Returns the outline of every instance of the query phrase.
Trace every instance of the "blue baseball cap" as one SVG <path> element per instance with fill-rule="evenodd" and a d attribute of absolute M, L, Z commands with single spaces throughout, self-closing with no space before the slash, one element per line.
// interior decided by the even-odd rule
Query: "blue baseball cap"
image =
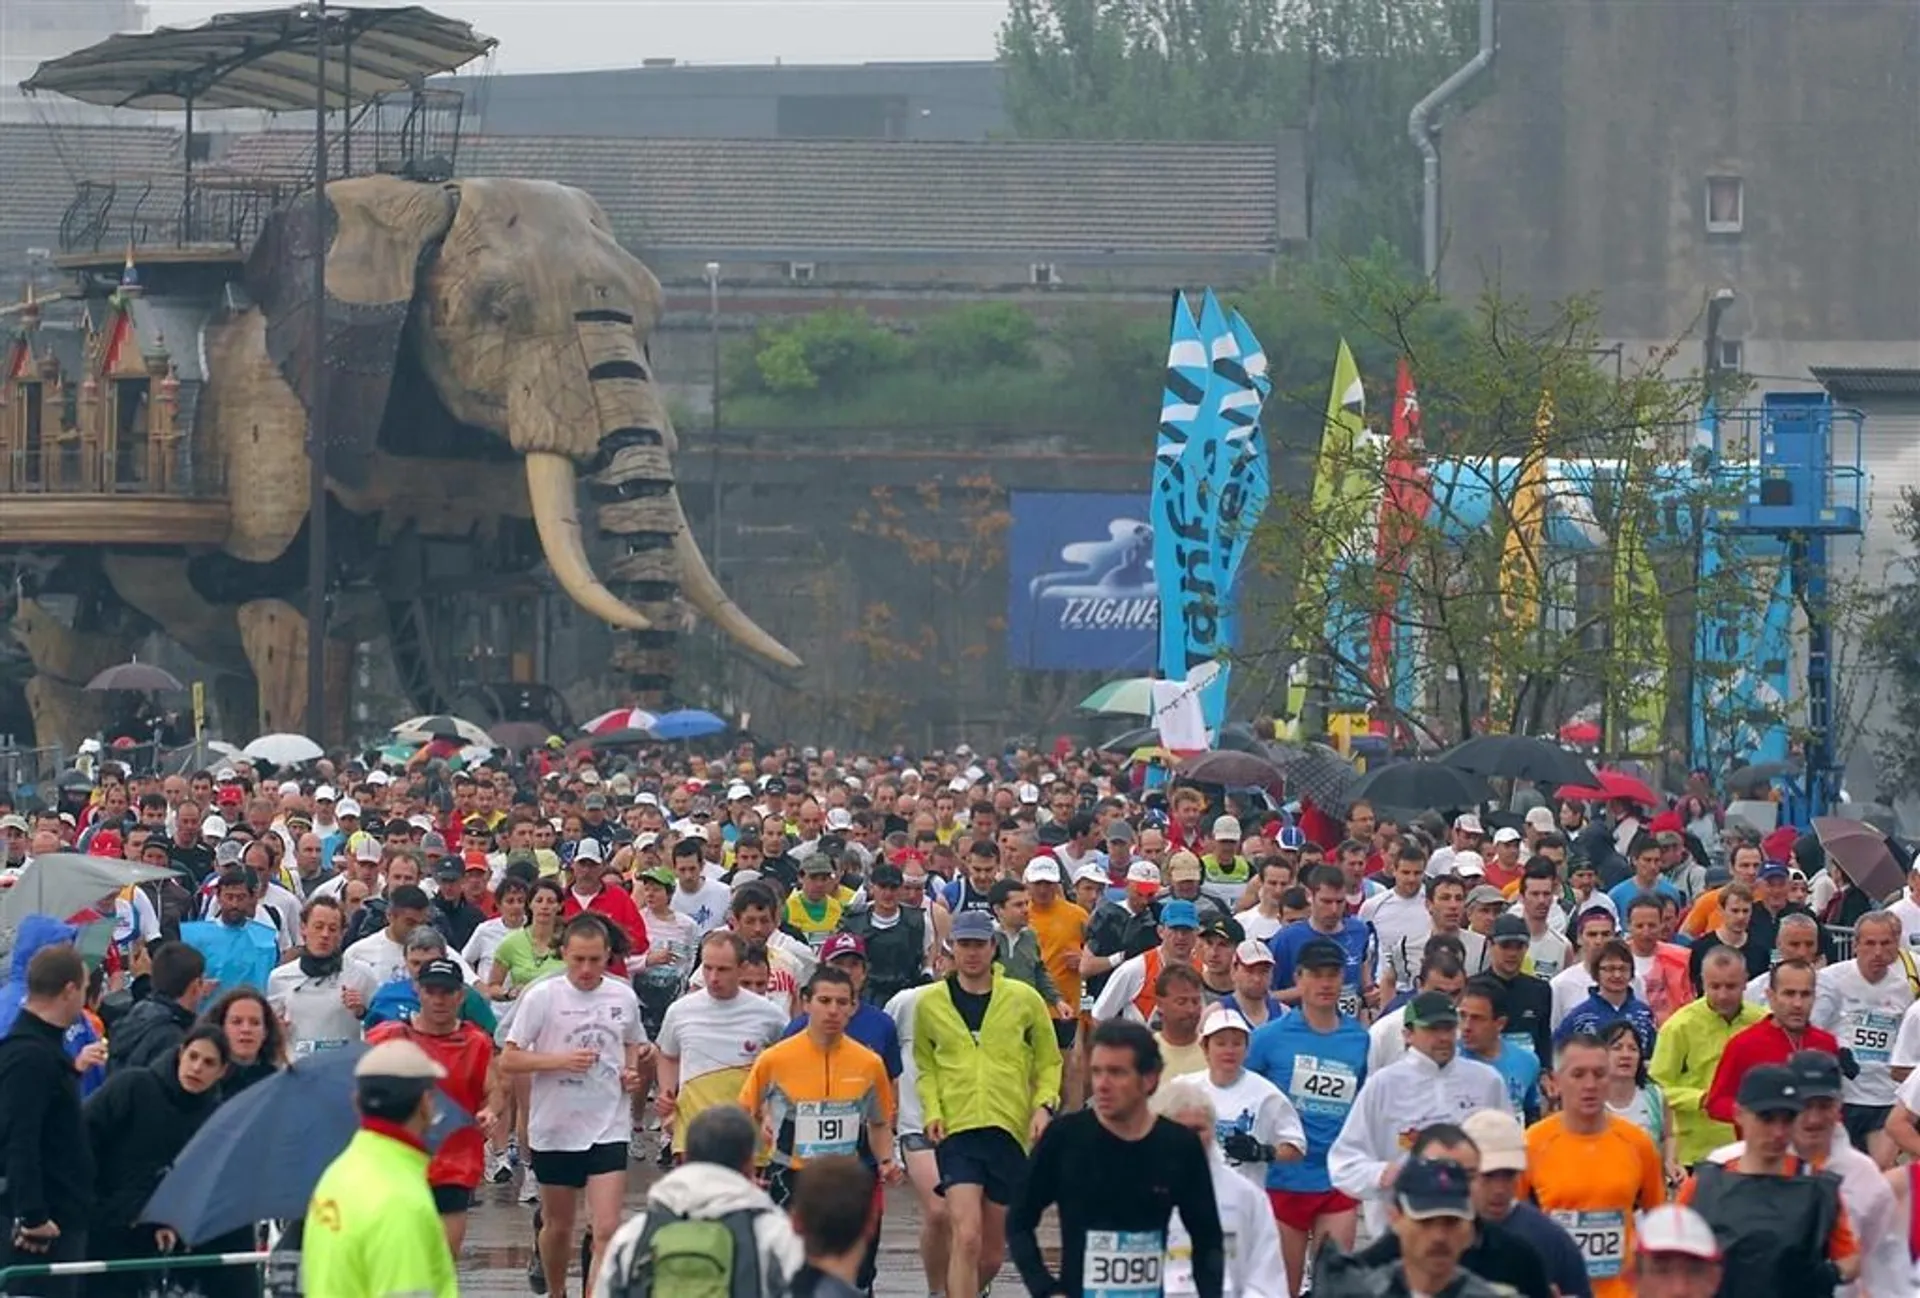
<path fill-rule="evenodd" d="M 1757 877 L 1761 879 L 1784 879 L 1789 877 L 1789 868 L 1785 863 L 1776 861 L 1767 861 L 1762 864 Z"/>
<path fill-rule="evenodd" d="M 1279 850 L 1299 852 L 1307 847 L 1307 839 L 1303 830 L 1294 825 L 1286 825 L 1280 829 L 1277 840 Z"/>
<path fill-rule="evenodd" d="M 1199 929 L 1199 920 L 1196 906 L 1190 901 L 1175 899 L 1162 904 L 1159 922 L 1163 927 L 1173 928 Z"/>
<path fill-rule="evenodd" d="M 950 941 L 972 940 L 977 941 L 992 941 L 994 936 L 994 923 L 990 915 L 982 910 L 969 910 L 954 916 L 950 930 Z"/>

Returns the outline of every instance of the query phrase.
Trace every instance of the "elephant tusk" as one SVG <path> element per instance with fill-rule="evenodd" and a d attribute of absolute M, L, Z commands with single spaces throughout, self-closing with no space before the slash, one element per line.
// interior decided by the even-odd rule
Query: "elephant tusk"
<path fill-rule="evenodd" d="M 672 496 L 677 525 L 674 544 L 682 592 L 694 608 L 751 653 L 771 663 L 790 669 L 798 669 L 803 666 L 801 659 L 748 617 L 723 591 L 710 569 L 688 525 L 679 496 L 676 490 Z"/>
<path fill-rule="evenodd" d="M 577 477 L 571 460 L 552 452 L 528 452 L 525 461 L 531 508 L 542 550 L 555 577 L 564 591 L 583 611 L 611 625 L 635 631 L 651 630 L 653 624 L 642 614 L 620 601 L 595 575 L 586 555 L 578 511 Z"/>

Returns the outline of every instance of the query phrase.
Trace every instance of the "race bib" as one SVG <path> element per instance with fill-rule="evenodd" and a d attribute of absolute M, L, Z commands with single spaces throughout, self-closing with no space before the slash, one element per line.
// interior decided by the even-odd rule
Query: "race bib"
<path fill-rule="evenodd" d="M 1288 1088 L 1289 1094 L 1298 1111 L 1329 1115 L 1344 1116 L 1355 1100 L 1359 1087 L 1358 1075 L 1343 1060 L 1296 1054 Z"/>
<path fill-rule="evenodd" d="M 1083 1265 L 1082 1298 L 1159 1298 L 1163 1290 L 1164 1245 L 1162 1232 L 1090 1231 L 1086 1237 Z"/>
<path fill-rule="evenodd" d="M 1360 992 L 1356 990 L 1343 990 L 1337 1003 L 1338 1012 L 1342 1015 L 1352 1017 L 1359 1017 L 1363 1002 Z"/>
<path fill-rule="evenodd" d="M 857 1152 L 862 1123 L 859 1104 L 851 1101 L 806 1101 L 795 1105 L 793 1155 L 802 1160 L 835 1155 L 852 1155 Z"/>
<path fill-rule="evenodd" d="M 1895 1013 L 1863 1009 L 1848 1011 L 1843 1022 L 1842 1041 L 1851 1048 L 1857 1060 L 1863 1063 L 1887 1064 L 1890 1060 L 1891 1048 L 1899 1029 L 1902 1016 Z"/>
<path fill-rule="evenodd" d="M 1198 1291 L 1193 1275 L 1191 1240 L 1168 1249 L 1164 1271 L 1164 1291 L 1168 1298 L 1195 1298 Z M 1231 1275 L 1235 1254 L 1236 1237 L 1233 1231 L 1224 1231 L 1223 1241 L 1228 1274 Z"/>
<path fill-rule="evenodd" d="M 1577 1211 L 1559 1210 L 1550 1214 L 1572 1237 L 1583 1259 L 1589 1278 L 1595 1280 L 1615 1278 L 1622 1273 L 1625 1253 L 1626 1226 L 1624 1213 L 1617 1211 Z"/>
<path fill-rule="evenodd" d="M 347 1039 L 307 1039 L 294 1042 L 294 1058 L 299 1059 L 306 1058 L 316 1053 L 330 1050 L 343 1049 L 350 1043 Z"/>

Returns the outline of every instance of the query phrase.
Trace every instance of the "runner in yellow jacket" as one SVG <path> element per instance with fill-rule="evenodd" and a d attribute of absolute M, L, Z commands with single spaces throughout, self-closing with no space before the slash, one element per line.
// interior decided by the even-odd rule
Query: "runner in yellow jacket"
<path fill-rule="evenodd" d="M 355 1066 L 356 1105 L 361 1115 L 361 1131 L 320 1177 L 310 1201 L 301 1245 L 304 1292 L 334 1298 L 457 1298 L 459 1291 L 454 1264 L 427 1179 L 429 1156 L 423 1141 L 431 1121 L 434 1087 L 445 1072 L 415 1043 L 397 1039 L 371 1048 Z"/>

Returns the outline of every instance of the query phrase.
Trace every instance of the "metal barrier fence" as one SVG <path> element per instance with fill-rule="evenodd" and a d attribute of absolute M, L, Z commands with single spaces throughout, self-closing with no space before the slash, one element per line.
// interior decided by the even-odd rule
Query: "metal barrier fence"
<path fill-rule="evenodd" d="M 11 791 L 15 797 L 27 801 L 52 801 L 55 784 L 66 767 L 67 754 L 63 748 L 56 746 L 29 748 L 12 746 L 4 736 L 0 736 L 0 790 Z"/>
<path fill-rule="evenodd" d="M 1833 948 L 1833 961 L 1836 963 L 1852 959 L 1854 947 L 1854 928 L 1827 924 L 1823 929 Z"/>
<path fill-rule="evenodd" d="M 0 1270 L 0 1298 L 13 1294 L 16 1282 L 49 1278 L 136 1273 L 142 1274 L 207 1271 L 218 1269 L 257 1268 L 271 1258 L 271 1253 L 261 1251 L 184 1257 L 19 1265 Z"/>

